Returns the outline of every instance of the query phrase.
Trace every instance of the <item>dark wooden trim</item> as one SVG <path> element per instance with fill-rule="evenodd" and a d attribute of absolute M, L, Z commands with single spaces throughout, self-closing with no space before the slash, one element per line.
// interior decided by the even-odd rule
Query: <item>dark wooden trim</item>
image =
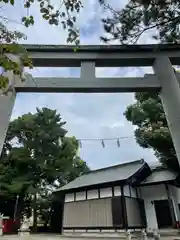
<path fill-rule="evenodd" d="M 149 176 L 152 172 L 148 164 L 144 162 L 144 165 L 136 172 L 128 179 L 128 181 L 130 184 L 131 185 L 135 185 L 139 184 Z"/>
<path fill-rule="evenodd" d="M 88 200 L 88 195 L 87 197 L 88 193 L 87 188 L 85 191 L 85 200 Z"/>
<path fill-rule="evenodd" d="M 115 196 L 113 197 L 112 197 L 111 201 L 112 217 L 113 227 L 118 227 L 122 228 L 123 226 L 123 213 L 121 201 L 121 196 Z"/>
<path fill-rule="evenodd" d="M 138 198 L 140 198 L 139 193 L 137 187 L 133 188 L 135 189 L 137 199 Z"/>
<path fill-rule="evenodd" d="M 130 184 L 128 184 L 129 188 L 130 198 L 132 195 L 131 188 Z"/>
<path fill-rule="evenodd" d="M 102 198 L 100 196 L 100 188 L 97 189 L 98 193 L 98 199 Z"/>
<path fill-rule="evenodd" d="M 124 196 L 124 186 L 120 186 L 121 197 L 122 196 Z"/>
<path fill-rule="evenodd" d="M 90 201 L 96 200 L 107 199 L 112 199 L 112 195 L 111 197 L 106 197 L 100 198 L 96 197 L 98 198 L 87 199 L 81 200 L 76 200 L 75 202 L 79 202 Z M 65 202 L 66 204 L 74 202 L 73 200 L 72 202 L 71 200 L 71 202 Z"/>
<path fill-rule="evenodd" d="M 51 215 L 49 221 L 50 219 L 51 230 L 52 232 L 60 234 L 62 233 L 63 226 L 64 210 L 64 200 L 65 196 L 60 194 L 58 195 L 57 195 L 52 199 L 51 208 Z M 57 216 L 59 221 L 57 225 Z"/>
<path fill-rule="evenodd" d="M 114 197 L 114 186 L 112 186 L 112 197 Z"/>
<path fill-rule="evenodd" d="M 126 203 L 124 193 L 124 186 L 121 186 L 121 200 L 122 212 L 123 222 L 123 226 L 126 230 L 128 228 L 127 213 Z"/>

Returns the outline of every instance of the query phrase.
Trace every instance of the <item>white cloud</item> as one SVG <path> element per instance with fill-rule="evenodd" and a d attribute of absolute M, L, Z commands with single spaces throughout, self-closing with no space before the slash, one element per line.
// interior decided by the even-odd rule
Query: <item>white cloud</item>
<path fill-rule="evenodd" d="M 18 94 L 12 118 L 16 117 L 24 113 L 31 112 L 35 112 L 36 108 L 45 106 L 57 110 L 67 122 L 68 135 L 74 135 L 78 138 L 108 138 L 129 136 L 127 139 L 121 139 L 121 147 L 118 149 L 116 142 L 111 141 L 105 142 L 106 147 L 102 148 L 100 141 L 84 141 L 80 150 L 80 154 L 85 161 L 93 168 L 97 168 L 142 158 L 150 162 L 156 160 L 152 152 L 141 148 L 137 145 L 133 135 L 134 126 L 127 122 L 123 114 L 128 104 L 133 103 L 134 99 L 133 94 L 72 94 L 24 94 Z M 31 10 L 31 14 L 35 15 L 36 24 L 31 28 L 25 29 L 20 25 L 10 23 L 10 27 L 18 30 L 23 31 L 27 34 L 28 40 L 26 43 L 37 44 L 66 44 L 66 34 L 61 27 L 50 27 L 41 17 L 38 11 L 38 7 L 36 6 Z M 99 7 L 96 0 L 84 1 L 84 8 L 78 19 L 78 25 L 80 26 L 81 38 L 81 44 L 100 44 L 99 38 L 103 30 L 100 21 L 103 12 Z M 97 68 L 96 73 L 97 77 L 104 76 L 104 77 L 113 76 L 142 76 L 147 71 L 152 71 L 148 68 Z M 32 72 L 34 76 L 75 76 L 79 77 L 79 69 L 55 68 L 35 68 Z M 22 1 L 20 1 L 15 8 L 5 9 L 5 16 L 18 20 L 23 14 Z M 115 5 L 123 1 L 111 0 L 111 4 Z"/>

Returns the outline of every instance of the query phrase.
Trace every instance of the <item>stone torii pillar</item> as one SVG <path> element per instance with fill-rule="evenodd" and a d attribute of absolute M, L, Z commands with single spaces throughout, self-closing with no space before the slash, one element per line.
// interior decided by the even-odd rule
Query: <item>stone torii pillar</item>
<path fill-rule="evenodd" d="M 172 138 L 173 143 L 177 157 L 179 165 L 180 165 L 180 84 L 176 74 L 173 68 L 169 58 L 164 56 L 161 56 L 156 59 L 153 66 L 155 74 L 156 74 L 159 80 L 161 85 L 161 89 L 160 93 L 161 101 L 163 106 L 167 121 L 168 125 Z M 174 211 L 171 201 L 171 199 L 168 194 L 168 199 L 170 206 L 170 210 L 173 224 L 175 227 L 176 221 L 174 214 L 175 209 Z M 174 208 L 176 208 L 177 216 L 178 220 L 180 220 L 180 212 L 177 204 L 175 204 Z M 167 188 L 167 194 L 168 190 Z"/>
<path fill-rule="evenodd" d="M 13 88 L 15 85 L 20 83 L 21 81 L 20 77 L 16 75 L 14 75 L 12 71 L 8 71 L 3 73 L 3 69 L 1 73 L 5 76 L 7 76 L 9 80 L 9 85 L 8 83 L 7 89 L 5 89 L 6 94 L 2 94 L 4 93 L 1 91 L 0 92 L 0 156 L 2 151 L 8 128 L 10 119 L 12 114 L 12 111 L 14 106 L 16 95 L 15 88 L 13 91 Z M 19 58 L 19 57 L 13 55 L 9 55 L 9 57 L 13 58 L 17 63 L 21 64 Z"/>
<path fill-rule="evenodd" d="M 16 94 L 15 94 L 11 92 L 7 93 L 7 96 L 1 95 L 0 96 L 0 156 L 2 151 L 3 146 L 6 136 L 6 134 L 8 129 L 9 123 L 11 116 L 15 101 Z"/>
<path fill-rule="evenodd" d="M 154 70 L 155 73 L 159 80 L 161 85 L 161 89 L 160 94 L 161 99 L 165 113 L 168 125 L 172 138 L 172 139 L 176 153 L 179 164 L 180 166 L 180 86 L 177 78 L 169 58 L 165 56 L 159 56 L 155 61 L 153 66 Z"/>

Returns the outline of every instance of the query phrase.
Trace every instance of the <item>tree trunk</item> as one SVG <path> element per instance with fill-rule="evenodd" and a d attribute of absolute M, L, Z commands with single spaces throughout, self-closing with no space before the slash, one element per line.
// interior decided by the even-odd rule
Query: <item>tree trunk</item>
<path fill-rule="evenodd" d="M 37 232 L 37 204 L 36 206 L 37 200 L 37 195 L 35 192 L 33 195 L 32 207 L 33 211 L 33 232 Z"/>

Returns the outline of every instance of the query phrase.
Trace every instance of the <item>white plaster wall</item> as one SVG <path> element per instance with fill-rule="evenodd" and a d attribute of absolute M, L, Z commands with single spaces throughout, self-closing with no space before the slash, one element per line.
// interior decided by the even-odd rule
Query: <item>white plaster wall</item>
<path fill-rule="evenodd" d="M 124 195 L 130 197 L 137 198 L 136 189 L 132 187 L 129 185 L 125 185 L 124 188 Z"/>
<path fill-rule="evenodd" d="M 115 186 L 114 189 L 114 196 L 121 196 L 121 190 L 120 186 Z"/>
<path fill-rule="evenodd" d="M 176 188 L 176 193 L 177 201 L 180 205 L 180 188 L 174 187 Z"/>
<path fill-rule="evenodd" d="M 68 193 L 70 194 L 66 194 L 65 197 L 65 202 L 70 202 L 74 201 L 74 193 Z"/>
<path fill-rule="evenodd" d="M 110 187 L 108 188 L 104 188 L 100 189 L 100 198 L 112 197 L 112 188 Z"/>
<path fill-rule="evenodd" d="M 151 186 L 145 186 L 140 188 L 141 196 L 143 200 L 144 198 L 145 209 L 146 213 L 147 225 L 147 230 L 151 232 L 153 229 L 157 229 L 158 228 L 156 216 L 154 205 L 152 202 L 152 201 L 159 200 L 163 200 L 167 199 L 167 195 L 165 187 L 163 184 L 159 184 L 161 185 Z"/>
<path fill-rule="evenodd" d="M 78 201 L 82 200 L 86 200 L 86 192 L 84 191 L 82 192 L 77 192 L 76 195 L 76 199 L 74 200 Z"/>
<path fill-rule="evenodd" d="M 88 190 L 87 193 L 87 199 L 97 199 L 98 197 L 98 190 L 96 189 L 94 190 Z"/>
<path fill-rule="evenodd" d="M 129 185 L 125 185 L 124 188 L 124 196 L 130 196 L 130 192 Z"/>
<path fill-rule="evenodd" d="M 136 198 L 137 198 L 137 196 L 136 189 L 130 186 L 131 193 L 131 197 Z"/>
<path fill-rule="evenodd" d="M 140 199 L 141 197 L 142 199 L 141 192 L 140 188 L 137 188 L 137 193 Z"/>
<path fill-rule="evenodd" d="M 170 194 L 173 204 L 173 205 L 175 212 L 176 221 L 179 221 L 180 219 L 180 215 L 178 203 L 180 203 L 180 192 L 179 188 L 175 187 L 177 186 L 169 185 L 169 190 Z"/>

